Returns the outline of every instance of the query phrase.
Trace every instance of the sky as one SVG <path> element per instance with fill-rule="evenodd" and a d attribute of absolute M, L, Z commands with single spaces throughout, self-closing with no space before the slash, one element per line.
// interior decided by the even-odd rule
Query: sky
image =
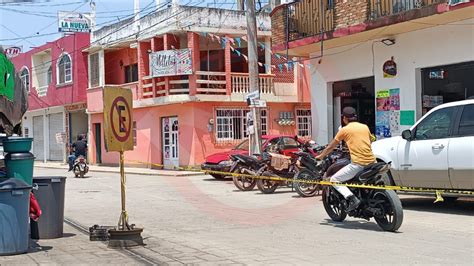
<path fill-rule="evenodd" d="M 30 50 L 33 47 L 41 46 L 47 42 L 60 38 L 62 35 L 58 32 L 57 11 L 75 11 L 87 13 L 91 11 L 89 1 L 79 0 L 63 0 L 37 1 L 33 3 L 10 3 L 14 0 L 0 0 L 0 45 L 10 45 L 23 46 L 23 52 Z M 99 27 L 126 19 L 133 16 L 134 0 L 95 0 L 96 6 L 96 23 Z M 206 6 L 230 9 L 235 9 L 235 0 L 179 0 L 180 4 Z M 140 0 L 141 15 L 144 15 L 156 9 L 156 0 Z M 167 0 L 160 0 L 163 3 Z"/>

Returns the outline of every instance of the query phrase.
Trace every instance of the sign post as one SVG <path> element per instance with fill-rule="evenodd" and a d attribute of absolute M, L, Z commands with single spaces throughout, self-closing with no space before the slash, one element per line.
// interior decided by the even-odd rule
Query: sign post
<path fill-rule="evenodd" d="M 130 89 L 111 87 L 106 87 L 103 91 L 104 113 L 106 148 L 107 152 L 116 151 L 120 153 L 121 198 L 121 212 L 117 230 L 109 230 L 110 236 L 109 246 L 115 247 L 120 246 L 130 246 L 143 245 L 143 240 L 140 235 L 143 230 L 142 228 L 135 228 L 129 225 L 128 216 L 126 209 L 126 180 L 124 166 L 124 151 L 133 150 L 133 137 L 132 133 L 133 117 L 132 113 L 133 103 L 132 93 Z"/>

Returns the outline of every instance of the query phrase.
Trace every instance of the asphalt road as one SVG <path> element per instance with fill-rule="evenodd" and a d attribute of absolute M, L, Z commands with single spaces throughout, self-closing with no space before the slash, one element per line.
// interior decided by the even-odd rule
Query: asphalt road
<path fill-rule="evenodd" d="M 127 208 L 131 223 L 144 227 L 145 247 L 135 248 L 128 254 L 121 252 L 116 254 L 122 263 L 157 264 L 162 263 L 171 264 L 296 264 L 453 264 L 474 265 L 474 199 L 461 199 L 453 203 L 433 203 L 434 198 L 401 195 L 404 211 L 404 222 L 398 233 L 382 232 L 375 222 L 349 218 L 344 223 L 335 223 L 327 218 L 320 197 L 301 199 L 289 188 L 283 188 L 271 195 L 263 195 L 257 190 L 250 192 L 237 192 L 231 181 L 216 181 L 211 176 L 171 177 L 128 175 L 127 180 Z M 65 218 L 83 228 L 96 224 L 103 225 L 113 225 L 117 223 L 120 212 L 120 180 L 118 174 L 104 173 L 91 173 L 87 179 L 67 178 Z M 103 252 L 88 258 L 88 246 L 92 247 L 97 243 L 85 241 L 85 235 L 80 239 L 83 247 L 82 257 L 74 257 L 76 262 L 114 263 L 104 245 Z M 72 175 L 60 170 L 36 168 L 35 175 Z M 61 239 L 51 244 L 50 254 L 60 247 Z M 27 256 L 35 263 L 35 256 L 42 256 L 42 250 Z M 83 233 L 67 225 L 66 229 L 79 236 Z M 74 252 L 63 247 L 65 253 Z M 49 257 L 53 263 L 58 261 Z"/>

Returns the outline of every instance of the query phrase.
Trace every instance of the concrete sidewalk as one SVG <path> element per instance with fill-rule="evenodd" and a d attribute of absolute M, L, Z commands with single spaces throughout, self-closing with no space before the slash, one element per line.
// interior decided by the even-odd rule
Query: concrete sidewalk
<path fill-rule="evenodd" d="M 125 167 L 125 173 L 128 174 L 144 175 L 157 176 L 195 176 L 204 175 L 204 173 L 200 172 L 187 171 L 167 170 L 160 170 L 145 168 Z M 64 169 L 66 173 L 68 169 L 68 164 L 54 162 L 49 162 L 45 163 L 43 162 L 35 161 L 34 166 L 39 168 L 60 169 Z M 119 167 L 89 165 L 89 172 L 117 173 L 119 173 Z"/>

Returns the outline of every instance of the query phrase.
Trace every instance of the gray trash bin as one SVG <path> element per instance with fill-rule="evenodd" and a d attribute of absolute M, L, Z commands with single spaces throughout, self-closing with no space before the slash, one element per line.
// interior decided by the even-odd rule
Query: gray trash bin
<path fill-rule="evenodd" d="M 57 176 L 53 177 L 33 177 L 33 185 L 38 184 L 38 190 L 33 192 L 40 206 L 42 213 L 37 223 L 32 221 L 31 225 L 31 238 L 36 239 L 46 239 L 59 238 L 63 236 L 64 209 L 65 187 L 66 177 L 60 177 Z"/>
<path fill-rule="evenodd" d="M 31 186 L 19 179 L 9 178 L 11 179 L 0 179 L 0 255 L 8 255 L 19 254 L 27 252 L 29 244 L 29 207 Z"/>

